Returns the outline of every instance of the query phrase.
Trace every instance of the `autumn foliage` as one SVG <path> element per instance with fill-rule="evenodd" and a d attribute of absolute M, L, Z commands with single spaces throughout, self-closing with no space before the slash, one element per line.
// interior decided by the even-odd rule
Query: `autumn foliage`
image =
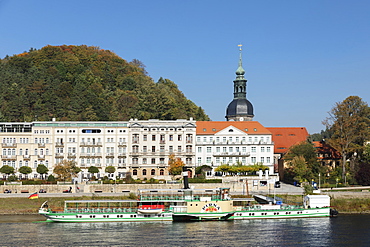
<path fill-rule="evenodd" d="M 169 157 L 169 163 L 168 161 L 169 169 L 168 167 L 169 173 L 173 176 L 180 175 L 182 172 L 182 168 L 183 168 L 185 164 L 184 163 L 180 158 L 176 157 L 172 154 Z"/>
<path fill-rule="evenodd" d="M 185 97 L 173 81 L 161 78 L 156 83 L 150 78 L 145 70 L 145 65 L 138 60 L 128 62 L 111 51 L 98 48 L 100 47 L 82 45 L 78 46 L 70 45 L 54 46 L 48 45 L 39 50 L 33 49 L 18 55 L 8 56 L 0 60 L 0 121 L 49 121 L 53 118 L 64 121 L 125 121 L 132 118 L 145 119 L 151 118 L 164 120 L 179 119 L 188 119 L 192 117 L 197 120 L 210 120 L 203 110 Z"/>

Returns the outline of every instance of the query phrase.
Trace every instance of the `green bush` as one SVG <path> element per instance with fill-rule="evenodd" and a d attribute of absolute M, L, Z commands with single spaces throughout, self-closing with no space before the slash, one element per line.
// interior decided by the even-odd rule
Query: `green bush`
<path fill-rule="evenodd" d="M 47 179 L 48 182 L 52 182 L 56 181 L 55 177 L 53 175 L 49 175 Z"/>
<path fill-rule="evenodd" d="M 222 183 L 222 179 L 210 179 L 194 178 L 189 178 L 189 183 Z"/>
<path fill-rule="evenodd" d="M 39 185 L 43 184 L 43 181 L 41 180 L 26 180 L 22 181 L 22 184 L 25 185 Z"/>

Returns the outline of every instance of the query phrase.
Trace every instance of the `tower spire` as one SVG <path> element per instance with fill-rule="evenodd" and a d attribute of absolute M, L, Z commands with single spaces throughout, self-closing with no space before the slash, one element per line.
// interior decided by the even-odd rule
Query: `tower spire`
<path fill-rule="evenodd" d="M 237 78 L 238 79 L 244 79 L 245 70 L 243 69 L 242 64 L 242 44 L 240 44 L 238 45 L 239 49 L 239 59 L 238 68 L 236 72 Z"/>
<path fill-rule="evenodd" d="M 253 109 L 253 105 L 247 100 L 246 95 L 247 94 L 246 89 L 247 80 L 244 77 L 245 71 L 242 66 L 242 46 L 243 45 L 239 44 L 239 58 L 238 67 L 236 71 L 236 79 L 232 82 L 234 82 L 234 98 L 232 102 L 228 106 L 226 112 L 226 117 L 227 121 L 233 120 L 236 121 L 250 121 L 254 118 Z"/>

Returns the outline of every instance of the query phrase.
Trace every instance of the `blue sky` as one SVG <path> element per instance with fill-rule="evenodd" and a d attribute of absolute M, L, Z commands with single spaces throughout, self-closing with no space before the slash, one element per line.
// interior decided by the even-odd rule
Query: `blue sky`
<path fill-rule="evenodd" d="M 309 1 L 289 0 L 241 1 L 209 0 L 147 0 L 137 1 L 114 0 L 106 1 L 82 0 L 74 1 L 70 0 L 58 1 L 0 0 L 0 58 L 27 51 L 32 47 L 38 49 L 46 45 L 91 45 L 110 50 L 126 60 L 138 59 L 144 63 L 150 76 L 156 81 L 161 77 L 167 78 L 175 82 L 186 96 L 204 109 L 212 120 L 224 121 L 226 107 L 233 100 L 233 85 L 239 57 L 238 44 L 243 44 L 243 66 L 246 71 L 247 87 L 247 97 L 254 106 L 255 120 L 267 127 L 306 127 L 310 133 L 318 132 L 325 127 L 320 123 L 328 116 L 327 112 L 338 102 L 351 95 L 356 95 L 370 103 L 370 0 L 313 0 Z"/>

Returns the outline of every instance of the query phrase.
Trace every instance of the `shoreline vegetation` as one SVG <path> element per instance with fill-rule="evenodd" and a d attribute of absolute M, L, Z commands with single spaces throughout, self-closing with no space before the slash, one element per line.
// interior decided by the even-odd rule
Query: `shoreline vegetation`
<path fill-rule="evenodd" d="M 31 200 L 27 198 L 2 198 L 0 201 L 0 215 L 21 215 L 38 214 L 38 209 L 44 201 L 48 201 L 50 208 L 57 210 L 62 210 L 64 206 L 64 200 L 82 200 L 105 199 L 132 199 L 132 197 L 124 196 L 83 196 L 81 197 L 44 197 L 36 199 Z M 370 214 L 370 198 L 331 198 L 331 206 L 337 210 L 341 214 Z M 283 195 L 282 198 L 288 199 L 288 201 L 302 202 L 302 196 L 294 195 Z"/>

